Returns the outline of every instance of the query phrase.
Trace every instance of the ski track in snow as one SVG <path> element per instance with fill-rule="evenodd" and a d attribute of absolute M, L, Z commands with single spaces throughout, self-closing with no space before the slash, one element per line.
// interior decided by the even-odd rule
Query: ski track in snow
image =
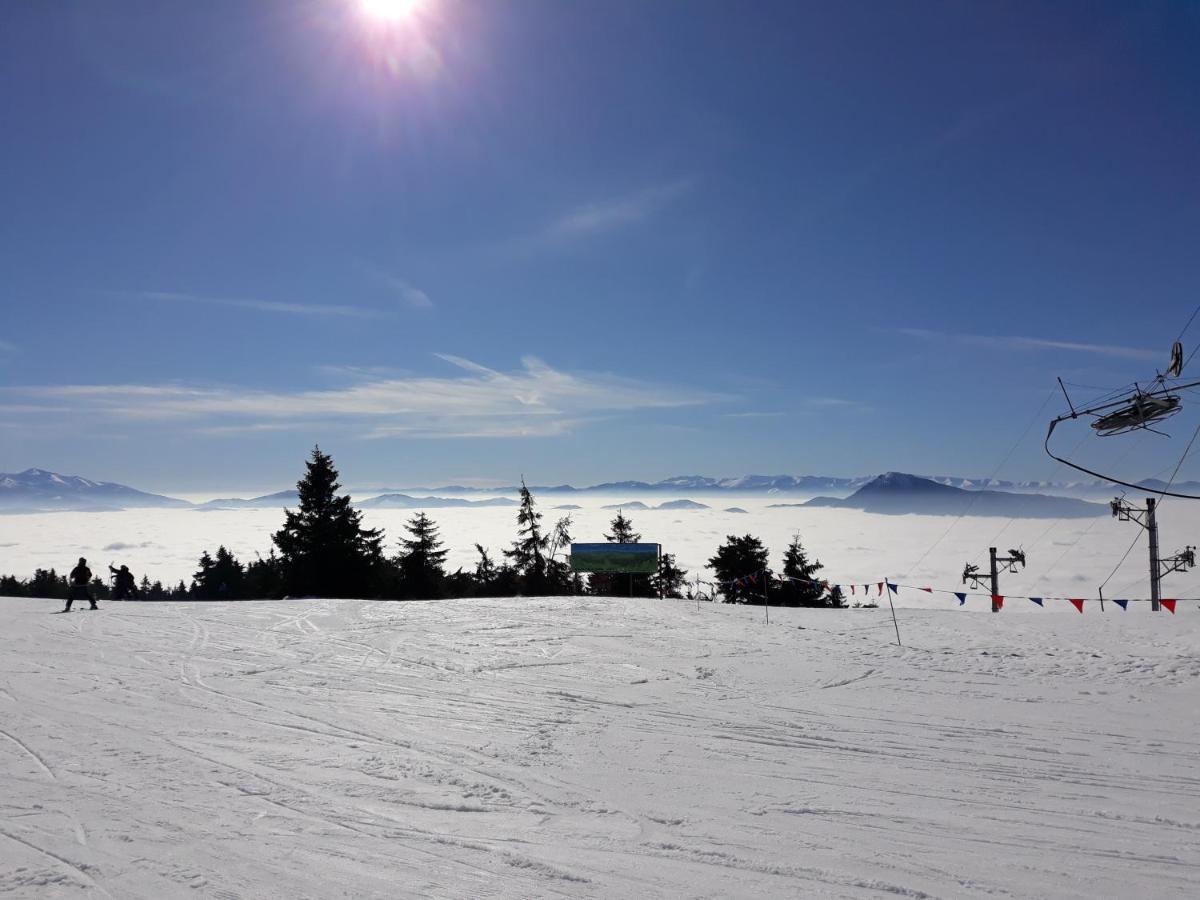
<path fill-rule="evenodd" d="M 999 616 L 961 611 L 902 610 L 903 648 L 893 644 L 887 610 L 773 610 L 767 626 L 759 609 L 670 601 L 588 598 L 511 599 L 399 603 L 320 600 L 246 603 L 106 604 L 100 612 L 48 617 L 52 601 L 0 599 L 0 772 L 0 896 L 161 898 L 430 897 L 1191 897 L 1200 892 L 1200 757 L 1195 696 L 1200 683 L 1200 622 L 1181 614 Z"/>

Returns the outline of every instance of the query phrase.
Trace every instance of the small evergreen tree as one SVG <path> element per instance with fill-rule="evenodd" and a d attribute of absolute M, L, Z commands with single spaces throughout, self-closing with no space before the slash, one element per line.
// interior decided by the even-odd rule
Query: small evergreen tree
<path fill-rule="evenodd" d="M 0 576 L 0 596 L 17 597 L 23 597 L 27 595 L 24 582 L 12 575 Z"/>
<path fill-rule="evenodd" d="M 825 597 L 826 589 L 825 584 L 817 579 L 816 575 L 823 567 L 821 563 L 814 559 L 810 561 L 801 543 L 800 536 L 797 532 L 784 553 L 782 573 L 784 580 L 773 590 L 772 603 L 777 605 L 810 607 L 826 605 Z"/>
<path fill-rule="evenodd" d="M 245 596 L 252 598 L 275 598 L 283 595 L 283 584 L 282 567 L 279 559 L 272 548 L 266 560 L 259 556 L 247 565 L 245 571 Z"/>
<path fill-rule="evenodd" d="M 65 599 L 68 594 L 68 584 L 66 576 L 59 576 L 53 568 L 47 570 L 38 568 L 27 587 L 28 595 L 32 597 L 59 599 Z"/>
<path fill-rule="evenodd" d="M 625 517 L 622 510 L 618 510 L 617 514 L 610 524 L 611 533 L 605 535 L 605 541 L 612 543 L 627 544 L 640 542 L 642 534 L 634 532 L 631 520 Z"/>
<path fill-rule="evenodd" d="M 658 596 L 657 588 L 653 583 L 653 576 L 646 574 L 593 573 L 589 580 L 589 589 L 595 594 L 645 597 Z M 616 517 L 610 523 L 610 532 L 604 535 L 606 541 L 611 543 L 626 544 L 639 543 L 642 539 L 642 535 L 634 531 L 632 520 L 624 516 L 622 510 L 618 510 Z"/>
<path fill-rule="evenodd" d="M 242 597 L 245 577 L 244 566 L 221 544 L 213 557 L 206 550 L 202 555 L 199 562 L 199 571 L 195 574 L 193 584 L 193 595 L 200 599 L 212 600 L 235 599 Z M 143 578 L 143 593 L 148 593 L 150 589 L 148 578 Z"/>
<path fill-rule="evenodd" d="M 283 592 L 292 596 L 359 597 L 374 596 L 378 593 L 383 559 L 381 530 L 362 528 L 361 513 L 352 507 L 349 495 L 338 495 L 338 474 L 331 457 L 315 447 L 306 465 L 306 475 L 298 482 L 299 504 L 295 512 L 286 509 L 284 527 L 272 537 L 279 551 Z"/>
<path fill-rule="evenodd" d="M 477 593 L 488 597 L 497 579 L 498 572 L 497 567 L 482 544 L 476 543 L 475 548 L 479 555 L 473 576 Z"/>
<path fill-rule="evenodd" d="M 436 524 L 423 512 L 418 512 L 405 526 L 410 536 L 400 540 L 402 551 L 396 561 L 400 576 L 399 595 L 403 597 L 436 598 L 443 596 L 445 576 L 444 564 L 448 551 L 442 547 Z"/>
<path fill-rule="evenodd" d="M 563 559 L 558 559 L 558 554 L 570 547 L 572 540 L 570 530 L 572 523 L 571 515 L 567 515 L 559 519 L 551 533 L 547 563 L 548 588 L 552 593 L 570 595 L 581 592 L 578 588 L 582 585 L 581 579 L 571 571 L 569 563 Z"/>
<path fill-rule="evenodd" d="M 678 598 L 682 596 L 681 591 L 688 571 L 677 568 L 673 554 L 662 554 L 659 561 L 658 571 L 651 581 L 652 589 L 660 596 L 666 598 Z"/>
<path fill-rule="evenodd" d="M 543 514 L 536 512 L 533 498 L 522 477 L 520 494 L 521 500 L 517 516 L 518 530 L 518 539 L 513 542 L 512 549 L 504 551 L 521 583 L 522 593 L 530 595 L 545 594 L 548 587 L 546 553 L 550 538 L 542 532 L 540 524 Z"/>
<path fill-rule="evenodd" d="M 715 573 L 726 603 L 763 604 L 763 578 L 770 579 L 768 551 L 757 537 L 750 535 L 739 537 L 729 535 L 714 557 L 709 559 L 708 565 Z"/>

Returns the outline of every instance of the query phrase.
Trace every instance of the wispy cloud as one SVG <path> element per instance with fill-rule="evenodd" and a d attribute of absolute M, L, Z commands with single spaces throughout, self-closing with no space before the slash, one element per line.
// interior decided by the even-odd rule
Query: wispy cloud
<path fill-rule="evenodd" d="M 555 436 L 617 414 L 709 404 L 734 399 L 724 394 L 599 373 L 566 373 L 528 356 L 517 371 L 501 372 L 449 354 L 438 357 L 461 371 L 455 377 L 422 377 L 366 378 L 351 385 L 332 389 L 285 392 L 175 384 L 116 384 L 0 387 L 0 394 L 15 415 L 68 415 L 72 420 L 176 422 L 215 433 L 297 427 L 306 422 L 355 428 L 366 437 L 449 437 L 472 438 Z"/>
<path fill-rule="evenodd" d="M 695 183 L 690 179 L 680 179 L 629 193 L 592 202 L 570 210 L 551 223 L 543 234 L 543 238 L 550 241 L 557 241 L 583 238 L 611 231 L 647 220 L 690 191 Z"/>
<path fill-rule="evenodd" d="M 1086 353 L 1127 359 L 1156 360 L 1164 356 L 1162 352 L 1139 348 L 1046 339 L 1020 336 L 998 336 L 946 333 L 934 330 L 915 328 L 899 328 L 898 333 L 911 337 L 934 341 L 956 343 L 1002 350 L 1034 351 L 1047 350 Z"/>
<path fill-rule="evenodd" d="M 252 299 L 205 296 L 182 292 L 164 291 L 113 291 L 108 294 L 122 297 L 157 302 L 197 304 L 231 307 L 274 313 L 307 316 L 323 316 L 361 318 L 380 318 L 388 315 L 387 311 L 358 306 L 331 304 L 310 304 Z"/>
<path fill-rule="evenodd" d="M 13 354 L 17 353 L 17 346 L 9 341 L 0 338 L 0 355 Z"/>
<path fill-rule="evenodd" d="M 364 261 L 359 261 L 358 266 L 361 273 L 372 282 L 385 288 L 405 305 L 415 309 L 431 309 L 435 306 L 428 294 L 405 279 L 390 272 L 374 264 Z"/>

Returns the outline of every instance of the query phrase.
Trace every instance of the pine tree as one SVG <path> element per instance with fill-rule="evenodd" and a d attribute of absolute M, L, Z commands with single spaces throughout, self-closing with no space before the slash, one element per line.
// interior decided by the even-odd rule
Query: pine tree
<path fill-rule="evenodd" d="M 53 568 L 49 570 L 38 568 L 28 586 L 27 590 L 30 597 L 58 599 L 65 599 L 68 594 L 68 582 L 66 576 L 59 576 Z"/>
<path fill-rule="evenodd" d="M 816 575 L 824 566 L 816 559 L 810 560 L 801 543 L 800 536 L 797 532 L 784 553 L 782 573 L 785 579 L 774 592 L 772 602 L 777 605 L 792 606 L 817 607 L 826 605 L 824 598 L 826 591 L 824 584 L 817 579 Z"/>
<path fill-rule="evenodd" d="M 273 548 L 266 559 L 259 556 L 247 565 L 245 571 L 245 596 L 252 598 L 275 598 L 283 595 L 282 565 Z"/>
<path fill-rule="evenodd" d="M 606 534 L 604 539 L 608 542 L 621 544 L 638 543 L 641 539 L 641 534 L 634 532 L 631 520 L 623 516 L 623 511 L 619 509 L 617 514 L 610 524 L 611 534 Z"/>
<path fill-rule="evenodd" d="M 657 596 L 658 592 L 653 582 L 653 576 L 646 574 L 614 574 L 598 573 L 591 576 L 590 587 L 593 593 L 601 594 L 644 597 Z M 604 535 L 607 542 L 622 544 L 632 544 L 641 542 L 642 535 L 634 531 L 631 519 L 624 516 L 622 510 L 618 510 L 616 517 L 610 523 L 611 532 Z"/>
<path fill-rule="evenodd" d="M 652 589 L 660 596 L 666 598 L 681 598 L 681 590 L 688 571 L 677 568 L 673 554 L 661 554 L 658 570 L 651 580 Z"/>
<path fill-rule="evenodd" d="M 581 584 L 581 580 L 573 574 L 568 563 L 557 558 L 558 553 L 571 546 L 572 540 L 570 531 L 572 523 L 571 515 L 567 515 L 557 521 L 551 533 L 547 563 L 548 589 L 556 594 L 577 594 L 576 585 Z"/>
<path fill-rule="evenodd" d="M 284 527 L 272 537 L 279 551 L 283 592 L 292 596 L 356 597 L 377 595 L 382 567 L 382 532 L 376 529 L 366 529 L 361 526 L 361 513 L 352 507 L 349 495 L 339 495 L 338 473 L 330 456 L 321 451 L 317 446 L 306 463 L 306 475 L 298 482 L 299 504 L 297 511 L 286 510 Z"/>
<path fill-rule="evenodd" d="M 726 602 L 758 604 L 763 604 L 763 578 L 770 578 L 768 551 L 759 539 L 750 535 L 739 537 L 730 535 L 714 556 L 708 561 L 708 565 L 715 573 Z"/>
<path fill-rule="evenodd" d="M 518 538 L 512 545 L 512 549 L 504 551 L 504 555 L 511 561 L 512 567 L 521 580 L 523 593 L 533 595 L 544 594 L 547 588 L 546 565 L 546 552 L 549 541 L 548 536 L 542 533 L 540 525 L 542 514 L 535 511 L 533 498 L 522 477 L 520 496 L 521 500 L 517 516 Z"/>
<path fill-rule="evenodd" d="M 436 524 L 423 512 L 418 512 L 405 526 L 411 536 L 400 540 L 402 551 L 396 561 L 400 576 L 400 596 L 422 598 L 442 597 L 445 579 L 444 564 L 448 551 L 442 548 Z"/>
<path fill-rule="evenodd" d="M 475 548 L 479 555 L 473 576 L 477 591 L 484 596 L 488 596 L 497 578 L 497 568 L 487 551 L 481 544 L 476 543 Z"/>

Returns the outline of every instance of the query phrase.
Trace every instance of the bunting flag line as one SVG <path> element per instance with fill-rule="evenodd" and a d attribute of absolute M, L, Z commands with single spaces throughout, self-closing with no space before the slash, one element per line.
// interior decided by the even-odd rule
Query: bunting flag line
<path fill-rule="evenodd" d="M 842 584 L 832 584 L 827 580 L 823 580 L 784 575 L 772 575 L 769 570 L 761 570 L 726 581 L 704 582 L 715 587 L 758 585 L 759 578 L 763 579 L 764 591 L 769 585 L 771 579 L 803 583 L 818 587 L 824 592 L 841 593 Z M 931 593 L 950 594 L 957 599 L 960 607 L 964 607 L 968 596 L 992 597 L 995 611 L 1002 609 L 1005 596 L 1013 600 L 1013 595 L 994 595 L 903 584 L 885 581 L 875 583 L 878 595 L 882 595 L 885 585 L 890 593 L 898 596 L 901 587 Z M 1103 598 L 1083 598 L 1018 596 L 1014 599 L 1027 599 L 1044 609 L 1046 600 L 1058 601 L 1065 600 L 1075 607 L 1078 612 L 1083 613 L 1085 603 L 1103 602 Z M 1152 602 L 1144 598 L 1119 598 L 1112 600 L 1124 611 L 1128 611 L 1128 603 Z M 1166 600 L 1160 600 L 1160 604 L 1173 614 L 1177 611 L 1178 597 Z M 869 596 L 870 582 L 862 585 L 864 597 Z M 849 584 L 851 593 L 857 595 L 857 584 Z M 1200 598 L 1185 598 L 1186 602 Z"/>

